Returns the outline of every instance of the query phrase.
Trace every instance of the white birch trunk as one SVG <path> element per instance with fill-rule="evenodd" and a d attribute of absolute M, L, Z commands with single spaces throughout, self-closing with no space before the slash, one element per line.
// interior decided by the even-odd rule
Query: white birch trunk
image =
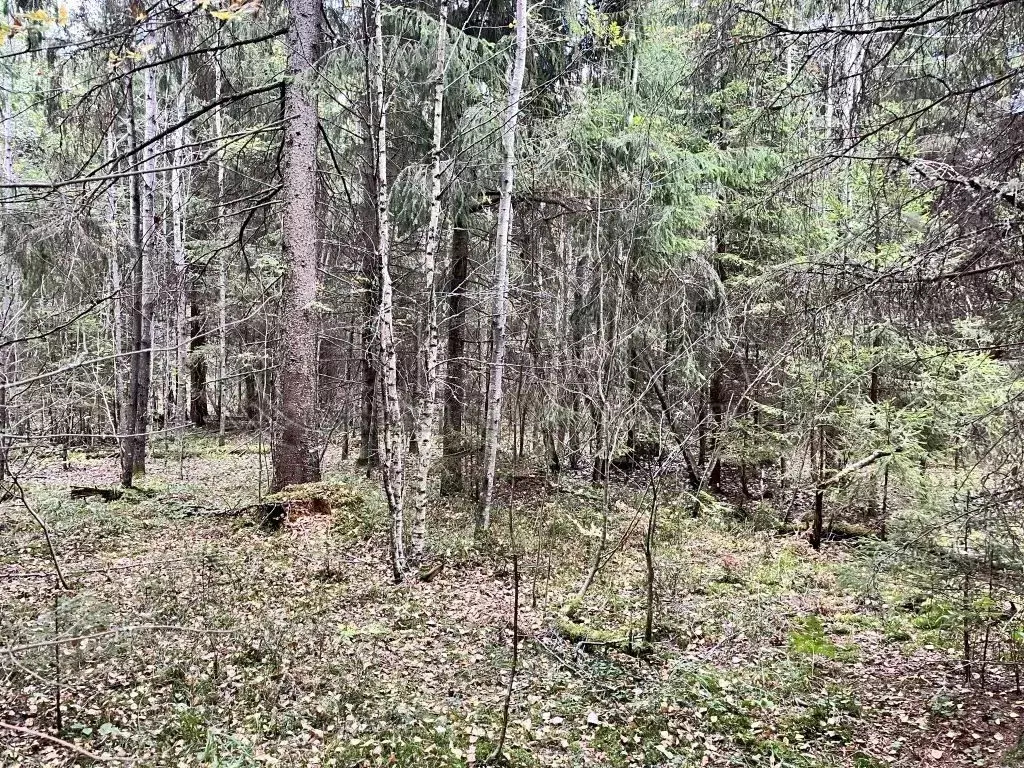
<path fill-rule="evenodd" d="M 189 275 L 185 247 L 186 203 L 182 169 L 177 167 L 185 163 L 185 129 L 181 128 L 174 133 L 170 183 L 171 191 L 171 226 L 173 265 L 176 290 L 174 300 L 173 317 L 175 353 L 175 372 L 174 377 L 175 399 L 174 426 L 183 431 L 189 420 L 187 382 L 188 348 L 187 307 L 189 292 Z M 186 92 L 189 73 L 188 58 L 183 60 L 176 107 L 176 116 L 179 121 L 186 115 Z"/>
<path fill-rule="evenodd" d="M 507 313 L 509 244 L 512 219 L 512 198 L 516 157 L 515 146 L 522 88 L 525 72 L 527 45 L 527 0 L 516 0 L 516 20 L 515 53 L 510 75 L 508 99 L 502 122 L 502 140 L 504 151 L 504 160 L 501 173 L 496 239 L 495 289 L 491 325 L 490 385 L 486 408 L 482 487 L 476 523 L 478 529 L 485 529 L 489 527 L 500 434 Z"/>
<path fill-rule="evenodd" d="M 423 264 L 423 278 L 427 299 L 426 312 L 426 336 L 423 354 L 424 385 L 418 406 L 417 443 L 418 450 L 414 502 L 414 521 L 412 533 L 412 556 L 415 561 L 422 560 L 426 547 L 426 513 L 429 485 L 429 473 L 434 457 L 434 431 L 437 397 L 439 332 L 438 327 L 438 300 L 436 286 L 436 259 L 439 248 L 442 206 L 442 122 L 445 87 L 448 0 L 440 0 L 434 88 L 431 159 L 431 201 Z"/>
<path fill-rule="evenodd" d="M 383 460 L 382 479 L 391 517 L 390 531 L 392 564 L 395 579 L 400 582 L 407 569 L 404 536 L 404 511 L 403 507 L 405 439 L 397 381 L 397 356 L 393 304 L 393 285 L 390 270 L 390 226 L 388 204 L 386 105 L 384 90 L 384 60 L 381 0 L 373 0 L 374 44 L 371 65 L 371 80 L 377 118 L 375 155 L 378 250 L 380 277 L 380 303 L 378 316 L 384 403 L 381 436 L 381 453 Z"/>
<path fill-rule="evenodd" d="M 0 482 L 8 473 L 8 451 L 9 439 L 5 434 L 10 432 L 13 420 L 11 416 L 12 406 L 8 390 L 8 383 L 17 378 L 15 367 L 16 355 L 13 340 L 16 336 L 19 292 L 18 266 L 10 255 L 7 240 L 7 190 L 0 190 Z M 3 146 L 2 166 L 0 170 L 0 179 L 6 184 L 14 181 L 14 162 L 13 111 L 8 94 L 13 93 L 13 78 L 9 73 L 0 89 L 0 126 L 2 126 Z"/>

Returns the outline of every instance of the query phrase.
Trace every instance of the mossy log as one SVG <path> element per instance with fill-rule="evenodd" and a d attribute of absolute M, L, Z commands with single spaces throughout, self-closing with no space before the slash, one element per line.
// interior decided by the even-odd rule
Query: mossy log
<path fill-rule="evenodd" d="M 84 486 L 73 486 L 70 490 L 70 498 L 75 499 L 82 499 L 95 497 L 99 497 L 105 502 L 111 502 L 121 499 L 123 495 L 123 490 L 116 488 L 107 488 Z"/>
<path fill-rule="evenodd" d="M 840 521 L 834 521 L 831 525 L 827 526 L 823 533 L 826 540 L 845 540 L 867 538 L 878 538 L 878 532 L 866 526 Z M 810 530 L 806 523 L 782 523 L 777 526 L 776 530 L 783 534 L 804 533 Z"/>
<path fill-rule="evenodd" d="M 579 603 L 576 599 L 563 607 L 556 619 L 556 629 L 560 636 L 576 645 L 578 650 L 600 646 L 609 647 L 632 656 L 642 656 L 651 652 L 651 645 L 636 636 L 631 629 L 614 631 L 595 628 L 578 621 Z"/>

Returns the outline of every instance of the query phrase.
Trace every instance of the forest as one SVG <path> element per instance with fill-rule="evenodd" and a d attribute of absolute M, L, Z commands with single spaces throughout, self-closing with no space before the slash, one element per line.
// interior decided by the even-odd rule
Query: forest
<path fill-rule="evenodd" d="M 1024 5 L 1009 0 L 0 0 L 0 767 L 115 765 L 236 768 L 765 766 L 773 768 L 1024 767 L 1024 302 Z"/>

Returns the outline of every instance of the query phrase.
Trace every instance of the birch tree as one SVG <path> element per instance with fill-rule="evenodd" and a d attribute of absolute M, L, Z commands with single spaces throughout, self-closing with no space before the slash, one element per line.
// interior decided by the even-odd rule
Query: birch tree
<path fill-rule="evenodd" d="M 426 545 L 426 513 L 429 485 L 429 474 L 435 454 L 434 437 L 435 414 L 437 409 L 439 332 L 438 325 L 438 295 L 436 285 L 436 260 L 441 232 L 443 159 L 442 154 L 442 133 L 446 67 L 448 0 L 442 0 L 439 4 L 432 120 L 430 207 L 422 270 L 426 302 L 425 338 L 422 353 L 423 386 L 418 406 L 416 483 L 414 501 L 414 522 L 412 534 L 412 555 L 414 560 L 422 560 Z"/>
<path fill-rule="evenodd" d="M 380 289 L 378 321 L 384 406 L 380 438 L 384 489 L 390 513 L 390 534 L 392 569 L 396 582 L 403 578 L 408 566 L 404 538 L 405 445 L 406 441 L 398 384 L 398 369 L 394 314 L 394 291 L 391 270 L 391 241 L 388 185 L 387 110 L 381 0 L 375 0 L 372 7 L 373 40 L 370 78 L 376 116 L 375 164 L 377 231 L 377 248 Z"/>
<path fill-rule="evenodd" d="M 187 234 L 186 200 L 188 195 L 182 166 L 186 163 L 185 128 L 181 127 L 173 134 L 172 167 L 170 174 L 170 188 L 171 200 L 170 211 L 172 242 L 172 255 L 176 290 L 174 299 L 173 316 L 175 355 L 175 403 L 174 426 L 182 429 L 187 425 L 189 416 L 188 370 L 188 319 L 186 314 L 190 289 L 190 277 L 185 246 Z M 180 69 L 175 119 L 180 122 L 186 114 L 189 73 L 189 60 L 185 58 Z"/>
<path fill-rule="evenodd" d="M 491 349 L 489 367 L 489 385 L 486 408 L 482 483 L 476 521 L 477 529 L 485 529 L 489 527 L 500 435 L 509 287 L 508 264 L 513 210 L 512 205 L 516 160 L 516 138 L 526 61 L 528 10 L 526 0 L 516 0 L 515 25 L 515 49 L 509 79 L 508 98 L 502 121 L 501 134 L 504 157 L 500 178 L 500 189 L 495 240 L 495 284 L 491 322 Z"/>
<path fill-rule="evenodd" d="M 7 234 L 7 217 L 9 213 L 7 202 L 8 190 L 4 189 L 0 191 L 0 481 L 4 481 L 8 467 L 8 433 L 11 427 L 11 404 L 8 391 L 8 383 L 15 378 L 14 366 L 16 358 L 14 345 L 19 287 L 17 277 L 18 269 L 10 250 Z M 0 127 L 3 143 L 0 161 L 0 182 L 7 184 L 14 181 L 13 112 L 10 95 L 13 91 L 13 78 L 9 70 L 0 73 Z"/>

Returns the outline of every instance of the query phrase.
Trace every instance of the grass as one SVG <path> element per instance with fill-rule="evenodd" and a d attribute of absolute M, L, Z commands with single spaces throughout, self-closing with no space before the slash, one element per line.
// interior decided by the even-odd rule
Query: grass
<path fill-rule="evenodd" d="M 445 569 L 429 583 L 392 584 L 387 563 L 386 512 L 375 484 L 334 460 L 323 490 L 336 502 L 330 517 L 307 517 L 281 533 L 268 534 L 240 517 L 215 514 L 256 500 L 261 455 L 208 444 L 194 458 L 154 463 L 143 492 L 112 503 L 68 500 L 65 487 L 82 479 L 97 485 L 116 482 L 116 464 L 108 457 L 74 459 L 69 474 L 50 468 L 29 486 L 32 497 L 54 535 L 73 589 L 55 595 L 50 579 L 0 579 L 0 645 L 11 646 L 73 636 L 147 624 L 193 629 L 125 632 L 60 647 L 62 737 L 93 751 L 133 757 L 138 766 L 466 766 L 479 764 L 497 741 L 511 653 L 511 582 L 507 539 L 501 527 L 485 539 L 473 538 L 471 504 L 438 498 L 431 512 L 431 542 Z M 935 765 L 997 765 L 992 712 L 1018 712 L 1017 699 L 977 697 L 948 685 L 957 663 L 935 639 L 955 640 L 951 625 L 931 603 L 902 610 L 908 591 L 877 580 L 871 557 L 854 547 L 834 547 L 816 556 L 801 539 L 733 520 L 720 502 L 704 504 L 706 517 L 693 519 L 689 500 L 667 508 L 659 531 L 655 643 L 643 657 L 630 656 L 614 645 L 581 647 L 558 626 L 594 553 L 600 509 L 574 495 L 536 496 L 516 504 L 517 541 L 521 549 L 520 667 L 512 699 L 507 750 L 515 766 L 836 766 L 925 765 L 938 744 L 944 756 Z M 619 488 L 608 540 L 622 544 L 584 599 L 574 604 L 572 621 L 590 633 L 638 633 L 643 624 L 645 578 L 639 533 L 630 529 L 632 492 Z M 52 733 L 56 730 L 56 659 L 51 645 L 3 658 L 0 697 L 7 703 L 5 720 Z M 10 506 L 1 559 L 8 574 L 45 573 L 49 567 L 38 529 Z M 0 738 L 0 765 L 65 766 L 70 757 L 33 739 Z"/>

